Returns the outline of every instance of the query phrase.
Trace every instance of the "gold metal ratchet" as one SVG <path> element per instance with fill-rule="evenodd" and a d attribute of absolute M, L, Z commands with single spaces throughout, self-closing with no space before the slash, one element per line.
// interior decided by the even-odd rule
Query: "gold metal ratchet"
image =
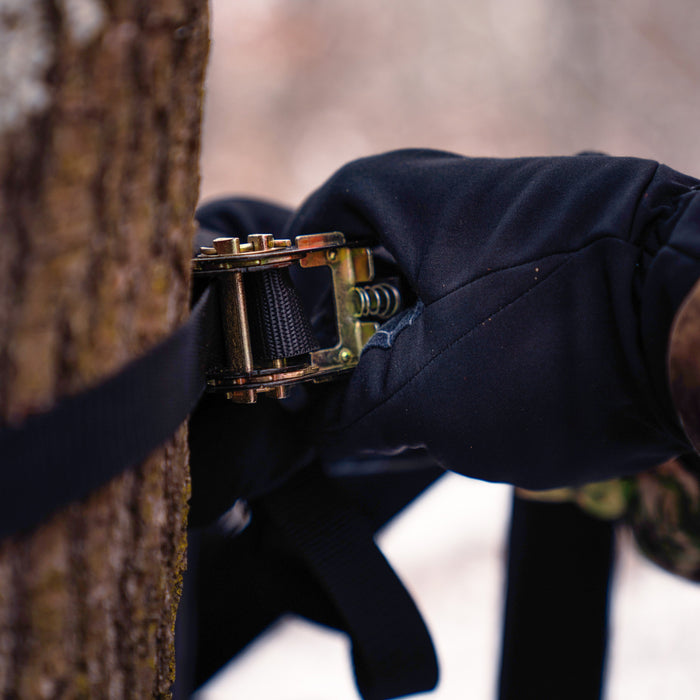
<path fill-rule="evenodd" d="M 218 238 L 213 241 L 213 247 L 204 247 L 193 261 L 193 274 L 217 277 L 226 366 L 207 373 L 208 390 L 224 392 L 229 399 L 239 403 L 254 403 L 260 393 L 284 399 L 290 386 L 307 381 L 326 381 L 351 369 L 358 363 L 362 349 L 379 326 L 379 322 L 392 316 L 401 308 L 401 295 L 395 284 L 380 281 L 374 284 L 374 259 L 371 249 L 364 247 L 350 247 L 340 231 L 297 236 L 295 240 L 276 239 L 270 234 L 251 234 L 246 243 L 237 238 Z M 331 273 L 337 333 L 337 343 L 332 347 L 320 349 L 292 359 L 262 360 L 255 357 L 252 345 L 243 275 L 295 265 L 307 268 L 327 266 Z"/>

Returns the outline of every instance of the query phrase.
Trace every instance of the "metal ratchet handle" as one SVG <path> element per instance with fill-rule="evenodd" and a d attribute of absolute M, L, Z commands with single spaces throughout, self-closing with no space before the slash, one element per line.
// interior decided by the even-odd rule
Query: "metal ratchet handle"
<path fill-rule="evenodd" d="M 217 278 L 224 343 L 228 365 L 207 374 L 208 390 L 224 392 L 228 398 L 239 403 L 254 403 L 261 392 L 279 399 L 286 397 L 289 386 L 308 381 L 324 381 L 332 379 L 356 366 L 363 348 L 378 326 L 378 322 L 394 315 L 401 308 L 401 294 L 394 285 L 384 281 L 370 286 L 374 278 L 374 260 L 370 248 L 348 246 L 344 235 L 340 231 L 299 236 L 294 240 L 276 239 L 270 234 L 252 234 L 244 244 L 237 238 L 219 238 L 213 241 L 213 247 L 201 249 L 201 254 L 193 260 L 193 274 Z M 265 361 L 255 358 L 252 346 L 243 275 L 289 266 L 297 263 L 303 268 L 327 266 L 331 271 L 337 339 L 335 346 L 312 351 L 300 358 Z"/>

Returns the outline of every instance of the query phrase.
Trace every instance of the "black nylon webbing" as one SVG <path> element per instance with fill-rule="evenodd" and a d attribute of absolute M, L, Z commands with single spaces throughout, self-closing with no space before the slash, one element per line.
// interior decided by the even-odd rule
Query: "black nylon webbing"
<path fill-rule="evenodd" d="M 186 323 L 173 334 L 146 354 L 126 366 L 117 374 L 92 389 L 62 400 L 49 412 L 29 416 L 19 427 L 0 427 L 0 464 L 2 468 L 2 487 L 0 491 L 0 538 L 30 528 L 54 511 L 89 494 L 129 467 L 137 464 L 174 433 L 179 425 L 183 423 L 203 392 L 205 384 L 204 368 L 200 350 L 206 317 L 214 311 L 213 296 L 208 289 L 200 298 Z"/>
<path fill-rule="evenodd" d="M 309 567 L 337 610 L 352 641 L 356 683 L 364 700 L 384 700 L 434 689 L 438 679 L 437 660 L 429 633 L 414 602 L 373 540 L 373 528 L 332 481 L 318 472 L 307 470 L 299 474 L 281 490 L 265 497 L 261 504 L 267 516 L 276 524 Z"/>
<path fill-rule="evenodd" d="M 498 700 L 540 700 L 544 698 L 565 698 L 569 700 L 598 700 L 601 695 L 607 643 L 608 597 L 614 558 L 614 522 L 593 518 L 571 503 L 551 503 L 531 501 L 514 496 L 508 544 L 507 581 Z"/>
<path fill-rule="evenodd" d="M 291 279 L 288 268 L 246 274 L 244 279 L 248 304 L 248 313 L 251 330 L 254 357 L 266 360 L 288 358 L 308 353 L 319 347 L 303 309 L 301 301 Z"/>

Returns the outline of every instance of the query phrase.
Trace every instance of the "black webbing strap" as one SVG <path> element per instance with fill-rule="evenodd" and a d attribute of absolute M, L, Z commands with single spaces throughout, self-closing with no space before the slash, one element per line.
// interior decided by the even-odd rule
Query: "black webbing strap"
<path fill-rule="evenodd" d="M 312 330 L 310 322 L 303 310 L 302 303 L 287 268 L 269 270 L 245 275 L 244 280 L 248 305 L 248 314 L 251 332 L 254 356 L 267 360 L 289 358 L 311 352 L 319 347 Z"/>
<path fill-rule="evenodd" d="M 204 390 L 205 381 L 200 350 L 202 330 L 207 316 L 213 312 L 212 296 L 208 289 L 200 298 L 186 323 L 147 354 L 130 363 L 117 374 L 92 389 L 62 400 L 51 411 L 30 416 L 18 427 L 0 427 L 0 463 L 2 467 L 2 487 L 0 491 L 0 538 L 30 528 L 54 511 L 89 494 L 129 467 L 137 464 L 174 433 L 185 420 Z"/>
<path fill-rule="evenodd" d="M 544 698 L 565 698 L 569 700 L 598 700 L 601 695 L 607 639 L 608 596 L 614 556 L 614 522 L 592 518 L 572 503 L 549 503 L 526 500 L 515 496 L 510 525 L 506 599 L 498 700 L 540 700 Z"/>
<path fill-rule="evenodd" d="M 306 470 L 300 473 L 281 490 L 264 497 L 261 506 L 267 515 L 279 528 L 285 538 L 307 564 L 337 610 L 352 641 L 356 683 L 364 700 L 384 700 L 434 689 L 438 679 L 438 666 L 430 635 L 412 599 L 374 542 L 372 527 L 332 480 L 315 471 Z"/>

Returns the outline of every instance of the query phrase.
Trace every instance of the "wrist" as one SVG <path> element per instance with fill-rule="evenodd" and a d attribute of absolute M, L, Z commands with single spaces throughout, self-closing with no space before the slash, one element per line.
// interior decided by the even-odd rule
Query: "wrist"
<path fill-rule="evenodd" d="M 668 374 L 670 390 L 674 406 L 685 434 L 696 451 L 700 453 L 700 281 L 698 281 L 685 298 L 675 315 L 670 331 L 668 349 Z"/>

